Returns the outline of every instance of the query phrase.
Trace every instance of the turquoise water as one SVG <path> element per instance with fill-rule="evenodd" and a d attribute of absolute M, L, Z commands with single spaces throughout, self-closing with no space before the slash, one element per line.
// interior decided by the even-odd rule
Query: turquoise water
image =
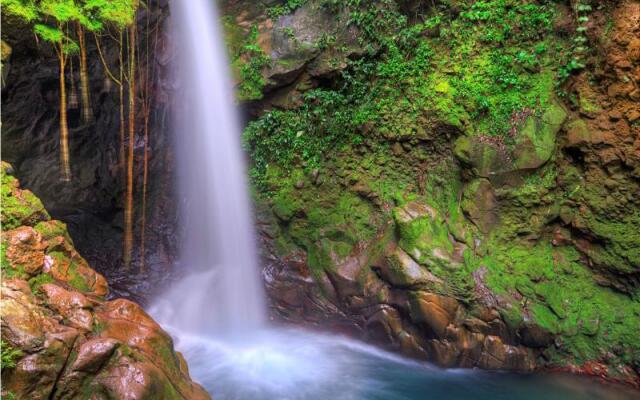
<path fill-rule="evenodd" d="M 220 341 L 185 335 L 172 331 L 173 336 L 177 338 L 177 346 L 187 359 L 192 377 L 206 388 L 216 400 L 264 399 L 295 400 L 454 400 L 460 399 L 495 400 L 585 400 L 608 399 L 623 400 L 640 398 L 640 393 L 627 387 L 601 383 L 593 379 L 563 374 L 544 374 L 522 375 L 474 370 L 443 369 L 424 363 L 414 362 L 346 338 L 287 330 L 268 330 L 251 336 L 224 341 Z"/>

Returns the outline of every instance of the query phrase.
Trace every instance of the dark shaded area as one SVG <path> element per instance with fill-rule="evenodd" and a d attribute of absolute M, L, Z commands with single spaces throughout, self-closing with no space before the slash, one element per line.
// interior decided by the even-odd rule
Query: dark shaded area
<path fill-rule="evenodd" d="M 149 13 L 149 26 L 160 29 L 147 34 L 156 49 L 148 49 L 151 54 L 147 59 L 144 35 L 140 35 L 139 51 L 142 64 L 149 58 L 148 71 L 153 71 L 152 88 L 153 104 L 150 119 L 150 148 L 147 214 L 145 269 L 142 273 L 143 255 L 139 255 L 143 149 L 142 113 L 138 108 L 135 145 L 134 244 L 133 264 L 128 271 L 122 267 L 123 211 L 125 191 L 125 175 L 119 164 L 119 109 L 118 86 L 107 78 L 93 38 L 88 37 L 89 76 L 95 123 L 82 126 L 79 108 L 69 108 L 69 117 L 72 182 L 66 184 L 60 180 L 59 159 L 59 98 L 58 67 L 56 57 L 44 42 L 37 44 L 29 27 L 3 20 L 3 38 L 12 48 L 11 58 L 3 67 L 7 73 L 2 92 L 2 160 L 12 163 L 23 186 L 31 190 L 40 198 L 53 217 L 67 223 L 76 247 L 92 266 L 107 277 L 114 297 L 126 297 L 142 302 L 152 293 L 153 283 L 161 281 L 173 264 L 177 252 L 176 223 L 177 214 L 172 186 L 173 156 L 168 117 L 170 82 L 167 78 L 168 6 L 155 3 L 138 15 L 139 32 L 145 32 Z M 118 48 L 115 42 L 105 37 L 102 43 L 102 50 L 111 69 L 117 73 Z M 72 78 L 79 98 L 79 74 L 77 61 L 73 60 L 66 72 L 69 95 L 73 97 Z"/>

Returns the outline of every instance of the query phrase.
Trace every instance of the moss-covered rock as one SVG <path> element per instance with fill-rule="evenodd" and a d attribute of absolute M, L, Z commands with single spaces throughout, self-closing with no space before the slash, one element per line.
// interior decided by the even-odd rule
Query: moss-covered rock
<path fill-rule="evenodd" d="M 3 345 L 2 396 L 18 399 L 70 398 L 88 398 L 96 396 L 179 399 L 209 399 L 208 393 L 192 381 L 175 354 L 171 338 L 136 304 L 126 300 L 104 301 L 108 289 L 104 277 L 90 268 L 86 262 L 74 249 L 65 225 L 60 221 L 51 220 L 39 201 L 29 192 L 20 188 L 16 179 L 9 175 L 11 168 L 3 162 L 2 183 L 2 275 L 0 303 Z M 11 347 L 13 356 L 10 365 L 5 364 L 5 353 Z"/>
<path fill-rule="evenodd" d="M 411 202 L 403 207 L 395 208 L 394 217 L 399 233 L 399 245 L 419 263 L 429 266 L 447 265 L 454 262 L 454 247 L 445 221 L 440 217 L 435 209 L 427 205 L 416 202 Z"/>
<path fill-rule="evenodd" d="M 542 112 L 541 117 L 529 116 L 524 125 L 524 126 L 515 139 L 515 146 L 513 153 L 514 167 L 518 169 L 537 169 L 549 161 L 555 150 L 556 146 L 556 137 L 567 117 L 567 113 L 557 100 L 553 100 L 549 104 Z"/>
<path fill-rule="evenodd" d="M 503 175 L 516 174 L 521 175 L 541 167 L 550 160 L 556 148 L 556 137 L 567 117 L 567 113 L 557 100 L 552 100 L 545 109 L 541 110 L 539 115 L 523 112 L 524 121 L 521 126 L 515 125 L 509 140 L 485 137 L 461 137 L 456 140 L 454 147 L 454 152 L 458 159 L 471 167 L 475 176 L 486 178 L 496 181 Z"/>
<path fill-rule="evenodd" d="M 39 222 L 50 218 L 41 201 L 31 192 L 20 188 L 18 180 L 12 176 L 13 169 L 7 162 L 3 162 L 0 169 L 1 187 L 2 211 L 2 225 L 4 230 L 9 230 L 23 225 L 32 226 Z"/>

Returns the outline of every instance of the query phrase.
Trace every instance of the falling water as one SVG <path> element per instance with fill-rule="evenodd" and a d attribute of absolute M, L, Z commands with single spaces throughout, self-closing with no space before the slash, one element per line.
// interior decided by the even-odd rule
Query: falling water
<path fill-rule="evenodd" d="M 167 321 L 174 327 L 191 333 L 206 334 L 232 334 L 236 336 L 242 332 L 249 332 L 262 325 L 266 314 L 263 290 L 260 279 L 251 212 L 247 188 L 244 159 L 241 147 L 241 127 L 234 96 L 222 33 L 219 27 L 215 0 L 177 0 L 172 3 L 173 21 L 176 27 L 178 62 L 176 73 L 182 92 L 176 129 L 179 152 L 179 176 L 181 195 L 185 200 L 183 217 L 185 242 L 182 248 L 181 265 L 190 272 L 185 279 L 163 295 L 161 301 L 153 311 L 161 321 Z"/>

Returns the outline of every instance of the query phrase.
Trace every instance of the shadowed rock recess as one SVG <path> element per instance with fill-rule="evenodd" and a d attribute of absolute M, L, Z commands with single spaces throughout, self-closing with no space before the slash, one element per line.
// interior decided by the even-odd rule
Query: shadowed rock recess
<path fill-rule="evenodd" d="M 104 301 L 109 289 L 103 276 L 95 272 L 75 250 L 64 223 L 51 219 L 40 201 L 30 191 L 20 188 L 18 181 L 11 174 L 12 166 L 2 163 L 2 281 L 1 285 L 2 351 L 2 397 L 21 399 L 68 399 L 81 398 L 104 399 L 209 399 L 208 394 L 197 384 L 191 381 L 184 358 L 174 351 L 172 339 L 139 305 L 124 299 Z"/>
<path fill-rule="evenodd" d="M 228 5 L 225 21 L 241 91 L 254 117 L 245 130 L 245 143 L 251 157 L 260 233 L 263 239 L 267 282 L 274 314 L 286 320 L 345 331 L 404 354 L 448 366 L 527 371 L 543 368 L 569 370 L 640 385 L 640 344 L 636 330 L 640 323 L 640 40 L 640 2 L 628 0 L 607 2 L 467 1 L 340 2 L 308 1 L 263 6 L 241 1 Z"/>

